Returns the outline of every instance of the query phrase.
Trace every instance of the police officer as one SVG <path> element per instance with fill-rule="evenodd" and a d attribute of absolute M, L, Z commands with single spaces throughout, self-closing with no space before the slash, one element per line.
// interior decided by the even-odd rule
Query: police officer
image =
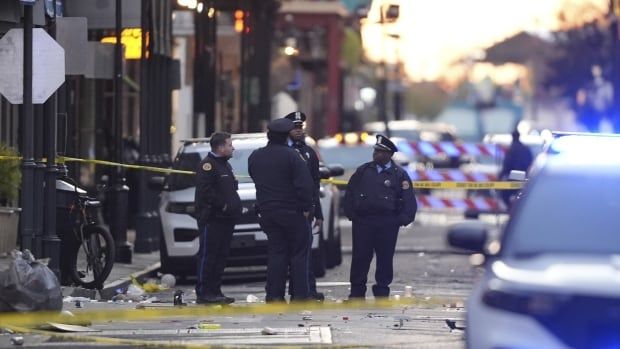
<path fill-rule="evenodd" d="M 512 143 L 507 151 L 503 161 L 502 168 L 498 176 L 502 180 L 507 180 L 511 171 L 515 170 L 527 172 L 533 161 L 533 156 L 530 149 L 520 141 L 520 135 L 519 131 L 515 129 L 512 133 Z M 500 194 L 507 208 L 511 206 L 512 197 L 518 193 L 518 190 L 502 190 Z"/>
<path fill-rule="evenodd" d="M 198 279 L 196 286 L 197 304 L 228 304 L 234 302 L 234 298 L 226 297 L 221 291 L 221 279 L 227 260 L 235 223 L 241 214 L 241 201 L 237 192 L 238 183 L 234 176 L 231 166 L 228 161 L 232 156 L 234 149 L 230 134 L 222 132 L 214 132 L 210 138 L 211 152 L 200 162 L 196 172 L 196 182 L 195 201 L 198 224 L 200 235 L 200 246 L 198 254 L 198 267 L 197 271 Z"/>
<path fill-rule="evenodd" d="M 268 142 L 266 146 L 253 151 L 248 160 L 248 171 L 255 184 L 260 225 L 268 237 L 268 256 L 266 294 L 266 302 L 284 301 L 287 273 L 290 267 L 290 280 L 293 287 L 291 300 L 303 300 L 309 297 L 308 280 L 308 220 L 313 214 L 313 193 L 312 180 L 305 161 L 297 151 L 288 146 L 288 136 L 293 127 L 293 122 L 285 118 L 273 120 L 268 126 Z"/>
<path fill-rule="evenodd" d="M 399 227 L 407 225 L 414 221 L 417 209 L 417 205 L 410 178 L 406 172 L 390 159 L 397 150 L 396 146 L 386 137 L 378 134 L 373 154 L 373 160 L 358 167 L 348 183 L 345 194 L 344 205 L 346 215 L 352 222 L 352 233 L 353 243 L 351 269 L 350 275 L 351 291 L 349 298 L 364 298 L 366 293 L 367 274 L 374 254 L 376 254 L 376 264 L 375 283 L 372 288 L 375 297 L 388 297 L 393 276 L 393 260 Z"/>
<path fill-rule="evenodd" d="M 287 115 L 284 117 L 293 121 L 294 127 L 289 133 L 290 141 L 290 145 L 300 153 L 304 159 L 310 172 L 313 181 L 314 217 L 309 217 L 309 249 L 308 254 L 309 260 L 308 267 L 310 296 L 317 300 L 324 300 L 324 294 L 316 291 L 316 280 L 313 272 L 312 253 L 312 228 L 316 227 L 321 228 L 324 220 L 321 207 L 319 194 L 320 190 L 320 185 L 319 160 L 315 151 L 305 143 L 305 133 L 303 128 L 306 117 L 304 113 L 297 111 Z"/>

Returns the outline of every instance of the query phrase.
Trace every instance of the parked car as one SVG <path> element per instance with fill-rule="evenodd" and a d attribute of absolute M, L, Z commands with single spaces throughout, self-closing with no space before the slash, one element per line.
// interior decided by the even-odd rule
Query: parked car
<path fill-rule="evenodd" d="M 194 176 L 183 174 L 171 174 L 166 179 L 161 196 L 159 208 L 162 227 L 162 232 L 160 252 L 162 272 L 183 276 L 195 275 L 195 256 L 199 249 L 197 221 L 192 216 L 195 210 L 194 201 L 195 186 Z M 235 227 L 227 267 L 266 266 L 267 258 L 267 237 L 260 227 L 254 207 L 256 200 L 255 186 L 248 174 L 248 156 L 256 149 L 267 144 L 266 133 L 256 134 L 237 134 L 232 137 L 235 150 L 233 158 L 229 161 L 239 182 L 238 192 L 242 202 L 242 215 Z M 324 276 L 326 267 L 333 267 L 341 262 L 339 218 L 339 198 L 337 189 L 332 184 L 324 184 L 321 188 L 321 203 L 325 219 L 320 231 L 315 231 L 313 243 L 313 255 L 314 271 L 316 276 Z M 183 141 L 175 157 L 173 164 L 173 169 L 194 171 L 201 160 L 206 156 L 210 149 L 208 139 L 191 139 Z M 324 168 L 320 171 L 328 177 L 334 172 L 338 172 L 337 167 L 334 171 Z"/>
<path fill-rule="evenodd" d="M 468 348 L 616 348 L 620 342 L 620 280 L 619 276 L 620 264 L 620 184 L 620 157 L 607 155 L 609 151 L 620 148 L 620 136 L 566 135 L 553 140 L 545 154 L 541 154 L 535 161 L 521 196 L 517 202 L 499 240 L 489 242 L 489 230 L 481 223 L 472 221 L 455 225 L 449 229 L 448 238 L 451 245 L 485 255 L 484 274 L 473 290 L 467 305 L 466 339 Z"/>

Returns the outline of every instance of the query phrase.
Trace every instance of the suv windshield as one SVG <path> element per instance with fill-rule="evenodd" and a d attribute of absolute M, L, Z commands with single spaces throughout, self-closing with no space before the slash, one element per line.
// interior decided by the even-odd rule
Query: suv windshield
<path fill-rule="evenodd" d="M 519 206 L 506 233 L 504 244 L 505 252 L 508 256 L 521 257 L 549 253 L 606 254 L 620 254 L 620 235 L 618 231 L 620 224 L 620 176 L 616 174 L 583 175 L 567 174 L 556 174 L 549 176 L 541 174 L 535 181 Z"/>
<path fill-rule="evenodd" d="M 241 183 L 253 182 L 252 181 L 248 173 L 248 158 L 254 149 L 246 148 L 248 149 L 235 149 L 233 156 L 229 161 L 233 169 L 236 179 Z M 175 159 L 173 165 L 173 169 L 178 170 L 195 171 L 200 161 L 208 154 L 209 148 L 205 146 L 204 151 L 194 152 L 181 152 Z M 168 178 L 168 184 L 169 190 L 180 190 L 195 186 L 195 175 L 177 174 L 170 174 Z"/>
<path fill-rule="evenodd" d="M 338 164 L 342 165 L 344 169 L 354 169 L 356 168 L 364 163 L 372 160 L 373 145 L 362 144 L 364 145 L 352 146 L 321 147 L 320 150 L 323 161 L 328 164 Z"/>

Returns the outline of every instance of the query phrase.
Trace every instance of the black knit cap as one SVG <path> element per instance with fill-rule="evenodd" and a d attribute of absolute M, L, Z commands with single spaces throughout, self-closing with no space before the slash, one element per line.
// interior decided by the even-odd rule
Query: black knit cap
<path fill-rule="evenodd" d="M 277 133 L 288 133 L 294 128 L 294 124 L 293 123 L 290 119 L 284 118 L 280 118 L 278 119 L 272 120 L 268 125 L 267 127 L 269 131 Z"/>

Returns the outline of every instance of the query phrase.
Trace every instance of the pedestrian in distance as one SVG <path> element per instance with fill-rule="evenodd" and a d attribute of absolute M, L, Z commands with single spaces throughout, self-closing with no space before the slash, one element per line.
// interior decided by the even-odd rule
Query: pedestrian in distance
<path fill-rule="evenodd" d="M 225 296 L 221 291 L 222 275 L 226 265 L 235 224 L 241 214 L 241 201 L 237 192 L 238 184 L 228 160 L 232 157 L 234 150 L 230 133 L 216 132 L 210 136 L 211 152 L 200 162 L 196 171 L 196 182 L 195 203 L 199 232 L 200 246 L 198 256 L 196 294 L 198 304 L 228 304 L 234 302 L 234 298 Z"/>
<path fill-rule="evenodd" d="M 290 282 L 293 286 L 291 301 L 307 300 L 310 294 L 308 283 L 308 243 L 308 219 L 314 215 L 313 184 L 307 165 L 299 153 L 288 145 L 288 136 L 294 125 L 290 119 L 282 118 L 271 121 L 268 127 L 268 145 L 252 152 L 248 160 L 248 171 L 256 186 L 257 206 L 260 226 L 268 237 L 268 257 L 266 291 L 266 302 L 285 302 L 285 294 L 287 274 L 290 269 Z"/>
<path fill-rule="evenodd" d="M 308 268 L 310 297 L 316 300 L 324 301 L 324 294 L 316 291 L 316 279 L 313 271 L 312 254 L 313 229 L 318 228 L 320 234 L 324 219 L 320 202 L 320 184 L 319 159 L 316 153 L 311 147 L 306 144 L 305 139 L 306 135 L 304 129 L 304 123 L 307 117 L 304 113 L 297 111 L 284 116 L 294 122 L 294 128 L 289 132 L 290 144 L 303 158 L 310 172 L 312 178 L 314 209 L 314 215 L 308 218 L 309 225 L 308 234 L 309 238 L 308 251 Z M 292 287 L 289 284 L 289 293 Z"/>
<path fill-rule="evenodd" d="M 346 188 L 344 201 L 345 215 L 352 221 L 352 235 L 353 243 L 350 275 L 351 291 L 348 299 L 365 299 L 367 276 L 372 259 L 376 254 L 376 261 L 375 284 L 371 287 L 375 298 L 384 297 L 389 297 L 390 290 L 389 286 L 393 278 L 393 258 L 399 230 L 401 226 L 406 226 L 414 221 L 417 209 L 417 204 L 411 181 L 406 171 L 391 160 L 397 149 L 393 142 L 383 135 L 377 135 L 377 140 L 374 147 L 373 160 L 358 167 L 352 176 Z"/>
<path fill-rule="evenodd" d="M 533 161 L 533 156 L 531 150 L 521 142 L 519 131 L 515 129 L 512 133 L 512 141 L 510 146 L 506 153 L 503 161 L 501 170 L 498 176 L 499 180 L 507 180 L 512 170 L 527 172 Z M 518 194 L 519 190 L 502 190 L 500 194 L 507 208 L 510 208 L 513 196 Z"/>

